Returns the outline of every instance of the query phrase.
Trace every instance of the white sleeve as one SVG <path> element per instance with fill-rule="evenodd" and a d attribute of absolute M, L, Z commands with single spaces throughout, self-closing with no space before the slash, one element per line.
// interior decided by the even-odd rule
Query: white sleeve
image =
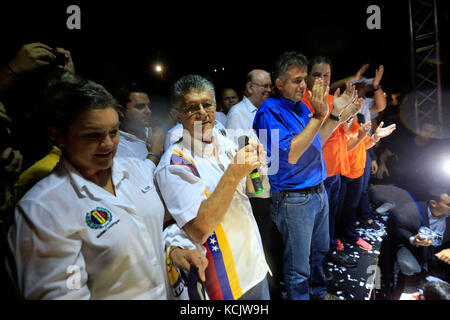
<path fill-rule="evenodd" d="M 57 221 L 51 211 L 38 204 L 28 201 L 24 201 L 17 206 L 15 216 L 16 224 L 11 227 L 8 234 L 8 243 L 14 259 L 11 263 L 16 277 L 15 281 L 22 296 L 26 299 L 90 299 L 90 292 L 87 286 L 87 275 L 85 261 L 81 253 L 82 241 L 75 235 L 70 235 L 64 225 L 71 221 Z"/>
<path fill-rule="evenodd" d="M 206 248 L 203 246 L 197 245 L 191 241 L 191 240 L 184 230 L 180 228 L 177 224 L 174 223 L 166 228 L 163 232 L 163 236 L 165 248 L 172 246 L 176 246 L 188 250 L 193 250 L 197 249 L 204 254 L 206 254 Z"/>
<path fill-rule="evenodd" d="M 186 223 L 187 223 L 197 217 L 198 210 L 202 202 L 207 198 L 205 194 L 206 186 L 204 182 L 192 172 L 190 168 L 184 165 L 166 165 L 155 173 L 157 183 L 163 199 L 169 212 L 181 229 Z"/>

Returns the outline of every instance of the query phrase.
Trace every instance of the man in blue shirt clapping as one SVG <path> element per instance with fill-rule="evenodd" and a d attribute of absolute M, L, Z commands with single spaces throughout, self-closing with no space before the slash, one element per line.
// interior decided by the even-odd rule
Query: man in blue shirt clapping
<path fill-rule="evenodd" d="M 271 212 L 272 218 L 282 235 L 285 247 L 283 257 L 284 262 L 283 271 L 288 298 L 297 300 L 320 299 L 329 299 L 331 295 L 326 293 L 326 281 L 323 270 L 326 254 L 329 248 L 328 199 L 323 183 L 327 176 L 321 147 L 341 121 L 345 121 L 355 107 L 356 94 L 354 88 L 349 88 L 338 98 L 339 92 L 335 93 L 332 111 L 329 115 L 329 108 L 327 103 L 329 88 L 324 86 L 322 79 L 317 79 L 310 95 L 314 112 L 310 112 L 306 105 L 301 102 L 306 89 L 307 66 L 308 62 L 305 56 L 296 52 L 286 52 L 277 60 L 274 77 L 277 93 L 275 97 L 267 99 L 257 111 L 253 126 L 265 148 L 270 161 L 269 176 L 272 197 Z M 329 121 L 323 121 L 329 116 Z"/>

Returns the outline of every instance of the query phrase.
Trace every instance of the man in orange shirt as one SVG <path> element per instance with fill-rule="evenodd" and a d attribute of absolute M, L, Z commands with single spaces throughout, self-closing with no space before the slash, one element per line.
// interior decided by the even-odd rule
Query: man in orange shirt
<path fill-rule="evenodd" d="M 363 176 L 366 163 L 366 151 L 375 145 L 381 139 L 391 134 L 395 129 L 395 124 L 383 128 L 383 122 L 379 125 L 374 134 L 370 137 L 368 136 L 371 126 L 371 121 L 366 122 L 362 114 L 358 114 L 358 121 L 351 119 L 344 124 L 346 135 L 350 170 L 341 176 L 341 180 L 340 201 L 338 217 L 339 222 L 336 226 L 336 235 L 347 242 L 357 245 L 361 248 L 368 251 L 372 250 L 372 245 L 360 237 L 355 226 L 357 210 L 363 189 Z"/>
<path fill-rule="evenodd" d="M 345 174 L 350 170 L 347 152 L 347 146 L 345 138 L 345 132 L 343 126 L 339 125 L 329 137 L 323 145 L 323 155 L 326 167 L 327 174 L 327 178 L 324 183 L 329 199 L 329 221 L 330 249 L 327 257 L 328 261 L 348 267 L 356 267 L 356 261 L 343 252 L 344 247 L 340 241 L 335 238 L 335 218 L 338 211 L 340 185 L 341 181 L 341 174 Z M 313 57 L 309 62 L 308 67 L 307 85 L 309 90 L 306 91 L 302 101 L 307 105 L 311 112 L 314 112 L 309 99 L 310 92 L 315 80 L 319 78 L 323 78 L 324 87 L 329 86 L 331 77 L 331 60 L 322 56 Z M 325 121 L 327 121 L 331 113 L 333 106 L 333 95 L 328 95 L 329 114 Z"/>

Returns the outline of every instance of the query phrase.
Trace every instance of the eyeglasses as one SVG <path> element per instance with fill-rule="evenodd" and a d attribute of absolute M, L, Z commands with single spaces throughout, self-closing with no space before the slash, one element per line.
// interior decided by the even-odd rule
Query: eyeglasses
<path fill-rule="evenodd" d="M 252 81 L 251 82 L 251 83 L 261 88 L 264 88 L 266 90 L 272 90 L 273 88 L 274 87 L 270 84 L 261 85 L 256 83 Z"/>
<path fill-rule="evenodd" d="M 204 103 L 202 104 L 191 104 L 185 107 L 184 111 L 183 112 L 185 115 L 189 117 L 200 114 L 202 111 L 203 110 L 205 112 L 214 112 L 216 107 L 215 104 L 211 103 Z"/>

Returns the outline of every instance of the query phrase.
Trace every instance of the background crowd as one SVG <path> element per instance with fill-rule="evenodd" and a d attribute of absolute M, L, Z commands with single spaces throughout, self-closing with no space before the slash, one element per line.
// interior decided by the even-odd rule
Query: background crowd
<path fill-rule="evenodd" d="M 129 175 L 148 175 L 150 193 L 149 218 L 138 223 L 137 234 L 149 232 L 141 224 L 160 228 L 161 238 L 142 241 L 134 247 L 121 249 L 136 255 L 140 245 L 150 259 L 157 259 L 161 274 L 149 286 L 153 291 L 127 295 L 127 288 L 110 293 L 114 278 L 126 288 L 131 278 L 144 275 L 156 265 L 120 272 L 113 259 L 96 260 L 84 252 L 86 295 L 64 296 L 68 298 L 164 298 L 164 249 L 179 268 L 189 271 L 190 262 L 198 267 L 210 298 L 287 299 L 332 299 L 333 295 L 326 292 L 328 276 L 322 265 L 328 261 L 354 268 L 358 263 L 342 251 L 347 243 L 369 252 L 373 247 L 356 232 L 356 224 L 379 230 L 373 205 L 390 204 L 391 222 L 382 253 L 383 279 L 387 292 L 401 290 L 405 277 L 426 272 L 449 282 L 449 177 L 443 164 L 450 159 L 448 139 L 436 138 L 440 128 L 433 122 L 423 123 L 414 131 L 402 123 L 400 112 L 405 92 L 392 92 L 382 86 L 384 65 L 378 66 L 373 75 L 367 75 L 368 64 L 352 72 L 344 79 L 332 79 L 333 62 L 327 57 L 308 57 L 296 52 L 286 52 L 279 57 L 272 70 L 254 69 L 236 83 L 245 83 L 244 87 L 216 86 L 208 77 L 190 76 L 179 79 L 170 89 L 170 101 L 153 101 L 152 89 L 134 82 L 95 84 L 77 74 L 70 50 L 36 42 L 23 45 L 10 60 L 2 62 L 0 73 L 1 163 L 1 199 L 2 256 L 16 262 L 5 266 L 5 293 L 14 292 L 24 298 L 56 298 L 64 285 L 65 265 L 42 262 L 41 250 L 51 256 L 54 242 L 64 241 L 64 253 L 89 240 L 82 237 L 77 244 L 61 223 L 53 211 L 68 211 L 71 206 L 51 207 L 56 192 L 64 199 L 64 188 L 48 190 L 52 183 L 59 185 L 61 167 L 92 182 L 122 201 L 133 199 L 133 194 L 119 195 L 125 187 L 107 173 L 116 165 L 126 166 L 121 158 L 136 158 L 146 163 L 147 167 L 136 164 L 127 169 Z M 234 265 L 224 263 L 229 289 L 224 289 L 213 247 L 202 247 L 206 241 L 223 243 L 222 235 L 228 240 L 229 252 L 222 250 L 223 260 L 233 256 Z M 105 127 L 106 137 L 101 131 L 86 133 L 86 139 L 107 139 L 91 150 L 76 138 L 87 124 Z M 238 137 L 245 134 L 253 141 L 240 152 L 251 158 L 243 164 L 233 165 L 239 143 Z M 264 191 L 257 194 L 245 177 L 258 167 Z M 53 217 L 50 224 L 29 214 L 36 211 L 34 199 Z M 195 122 L 201 122 L 200 155 L 184 144 L 189 140 L 195 146 Z M 440 236 L 436 240 L 419 238 L 419 227 L 429 227 Z M 400 281 L 393 280 L 395 262 L 400 266 Z M 217 150 L 224 150 L 225 159 L 214 155 Z M 239 247 L 241 239 L 247 239 L 248 247 Z M 60 274 L 44 275 L 49 269 L 56 273 L 59 267 Z M 238 279 L 238 287 L 231 285 L 233 276 Z M 90 151 L 97 159 L 86 161 Z M 270 171 L 276 161 L 279 167 L 274 173 Z M 212 142 L 215 149 L 208 151 L 206 145 Z M 269 135 L 262 137 L 260 129 L 266 129 Z M 277 129 L 278 136 L 272 137 L 271 129 Z M 100 195 L 95 188 L 87 193 Z M 216 273 L 217 283 L 211 281 Z"/>

